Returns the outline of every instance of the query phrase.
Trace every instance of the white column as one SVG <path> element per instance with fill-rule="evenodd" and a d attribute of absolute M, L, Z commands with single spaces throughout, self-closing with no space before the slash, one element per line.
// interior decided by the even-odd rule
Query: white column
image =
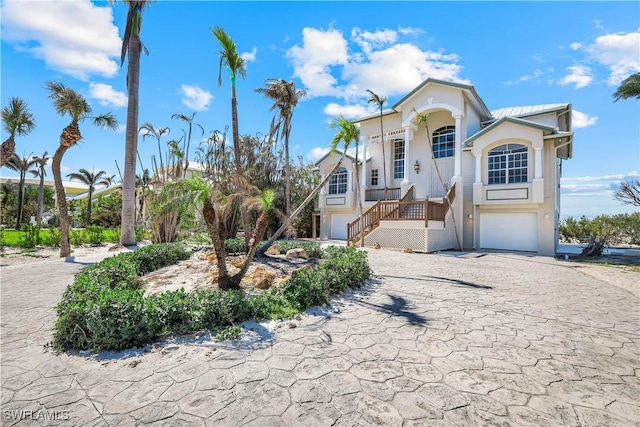
<path fill-rule="evenodd" d="M 475 183 L 481 183 L 482 181 L 482 171 L 481 167 L 482 161 L 481 163 L 482 156 L 480 155 L 476 155 L 475 158 Z"/>
<path fill-rule="evenodd" d="M 404 178 L 402 184 L 408 185 L 409 181 L 408 177 L 410 169 L 409 157 L 410 151 L 409 149 L 411 136 L 411 127 L 405 127 L 404 130 Z"/>
<path fill-rule="evenodd" d="M 461 139 L 461 120 L 462 116 L 458 115 L 459 116 L 454 116 L 455 122 L 455 140 L 454 163 L 454 176 L 461 176 L 461 158 L 462 154 Z"/>
<path fill-rule="evenodd" d="M 534 161 L 534 179 L 538 179 L 542 178 L 542 147 L 534 147 L 535 158 Z"/>
<path fill-rule="evenodd" d="M 328 186 L 328 183 L 327 183 L 321 187 L 320 194 L 322 195 L 326 194 L 325 188 Z M 320 177 L 320 182 L 322 182 L 325 178 L 325 174 L 321 174 Z"/>
<path fill-rule="evenodd" d="M 366 163 L 367 153 L 367 139 L 365 139 L 363 143 L 363 149 L 362 168 L 361 185 L 362 187 L 366 187 L 367 183 Z"/>

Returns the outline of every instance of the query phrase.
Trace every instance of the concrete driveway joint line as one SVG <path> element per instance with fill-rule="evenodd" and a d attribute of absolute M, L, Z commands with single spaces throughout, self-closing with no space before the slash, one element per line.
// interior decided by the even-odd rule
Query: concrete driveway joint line
<path fill-rule="evenodd" d="M 269 334 L 257 323 L 250 324 L 257 339 L 215 344 L 200 337 L 151 348 L 146 352 L 128 352 L 129 357 L 86 357 L 45 352 L 43 345 L 50 340 L 55 318 L 54 306 L 82 266 L 100 259 L 99 255 L 77 259 L 75 264 L 57 260 L 1 267 L 1 425 L 65 425 L 354 426 L 415 426 L 540 425 L 559 426 L 632 426 L 640 423 L 640 301 L 636 295 L 584 273 L 567 262 L 524 254 L 478 253 L 405 254 L 399 251 L 368 250 L 374 276 L 366 286 L 334 300 L 330 307 L 315 309 Z"/>

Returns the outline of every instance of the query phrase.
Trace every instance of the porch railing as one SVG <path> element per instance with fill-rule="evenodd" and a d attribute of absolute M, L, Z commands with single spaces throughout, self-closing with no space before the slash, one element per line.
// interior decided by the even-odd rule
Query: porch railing
<path fill-rule="evenodd" d="M 400 201 L 379 201 L 361 216 L 347 226 L 347 244 L 351 244 L 363 237 L 378 227 L 381 220 L 420 220 L 425 222 L 425 227 L 428 227 L 428 220 L 444 221 L 451 203 L 455 198 L 455 183 L 448 192 L 442 202 L 436 202 L 427 200 L 421 201 L 413 201 L 413 185 Z"/>
<path fill-rule="evenodd" d="M 396 200 L 400 199 L 401 193 L 401 188 L 385 188 L 381 189 L 365 189 L 365 201 L 371 201 L 392 200 Z"/>

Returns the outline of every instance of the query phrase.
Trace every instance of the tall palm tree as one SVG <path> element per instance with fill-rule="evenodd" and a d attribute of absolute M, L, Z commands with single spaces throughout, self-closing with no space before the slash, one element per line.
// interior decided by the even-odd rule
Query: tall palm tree
<path fill-rule="evenodd" d="M 293 81 L 288 82 L 282 79 L 266 79 L 266 88 L 258 88 L 254 90 L 275 102 L 269 111 L 279 110 L 273 118 L 270 128 L 269 140 L 273 137 L 277 140 L 280 133 L 280 129 L 282 129 L 281 138 L 284 138 L 285 164 L 285 211 L 287 219 L 291 212 L 291 176 L 289 150 L 289 136 L 290 136 L 293 111 L 302 97 L 306 96 L 306 90 L 297 90 Z"/>
<path fill-rule="evenodd" d="M 46 168 L 47 162 L 51 159 L 46 150 L 42 156 L 34 156 L 33 159 L 37 169 L 30 172 L 35 176 L 33 177 L 39 177 L 40 181 L 39 180 L 38 201 L 37 199 L 38 207 L 36 219 L 38 225 L 41 225 L 43 212 L 44 198 L 44 178 L 46 175 Z"/>
<path fill-rule="evenodd" d="M 142 168 L 142 175 L 136 175 L 136 186 L 140 187 L 141 191 L 139 203 L 139 208 L 138 219 L 144 223 L 146 219 L 145 216 L 145 203 L 146 191 L 148 190 L 152 180 L 151 174 L 148 168 Z"/>
<path fill-rule="evenodd" d="M 114 174 L 110 176 L 105 176 L 103 180 L 102 179 L 102 183 L 108 187 L 109 187 L 117 183 L 115 174 Z"/>
<path fill-rule="evenodd" d="M 124 63 L 125 57 L 129 54 L 127 73 L 127 91 L 128 97 L 125 144 L 124 174 L 122 181 L 122 207 L 120 243 L 127 246 L 135 244 L 136 200 L 135 194 L 136 180 L 136 161 L 138 138 L 139 85 L 140 65 L 140 55 L 143 50 L 147 53 L 140 38 L 143 9 L 149 5 L 150 0 L 142 0 L 138 1 L 124 0 L 128 6 L 128 11 L 123 39 L 121 55 L 121 67 Z"/>
<path fill-rule="evenodd" d="M 71 249 L 69 239 L 70 220 L 67 205 L 65 190 L 62 183 L 61 168 L 61 161 L 67 150 L 77 144 L 82 138 L 78 123 L 88 119 L 97 127 L 117 130 L 118 122 L 113 114 L 107 113 L 91 117 L 92 109 L 86 100 L 81 94 L 59 82 L 47 82 L 45 86 L 49 93 L 49 98 L 53 100 L 54 109 L 58 115 L 70 117 L 71 121 L 63 130 L 60 136 L 59 146 L 54 154 L 52 162 L 52 170 L 59 213 L 61 241 L 60 246 L 60 257 L 66 257 L 70 255 Z"/>
<path fill-rule="evenodd" d="M 182 114 L 173 114 L 171 119 L 176 119 L 181 120 L 187 123 L 188 127 L 188 131 L 186 132 L 185 149 L 183 150 L 184 154 L 185 164 L 184 162 L 183 172 L 185 178 L 186 174 L 189 164 L 189 153 L 192 134 L 193 127 L 194 125 L 200 128 L 202 137 L 204 134 L 204 128 L 199 124 L 194 122 L 196 112 L 194 112 L 190 115 Z"/>
<path fill-rule="evenodd" d="M 162 151 L 161 142 L 161 138 L 162 136 L 170 133 L 170 128 L 166 127 L 162 128 L 163 127 L 155 128 L 150 122 L 146 122 L 138 129 L 145 132 L 142 134 L 143 140 L 149 137 L 153 137 L 157 140 L 158 146 L 159 158 L 160 164 L 160 168 L 155 171 L 156 175 L 164 183 L 166 175 L 167 172 L 164 167 Z"/>
<path fill-rule="evenodd" d="M 26 175 L 35 163 L 35 161 L 32 156 L 26 157 L 19 157 L 14 153 L 10 160 L 5 166 L 19 173 L 18 200 L 17 210 L 16 227 L 17 231 L 21 228 L 24 202 L 24 191 Z"/>
<path fill-rule="evenodd" d="M 359 130 L 352 121 L 350 126 L 345 119 L 341 115 L 331 120 L 329 127 L 341 127 L 340 131 L 331 139 L 329 151 L 334 152 L 342 141 L 344 144 L 341 157 L 328 174 L 324 178 L 305 199 L 291 214 L 287 220 L 281 226 L 258 250 L 258 254 L 263 255 L 266 251 L 279 237 L 287 228 L 287 224 L 292 222 L 317 195 L 343 163 L 349 146 L 352 141 L 357 141 L 357 136 L 354 140 L 354 133 Z M 342 125 L 335 126 L 341 122 L 348 131 L 343 132 Z M 351 124 L 355 129 L 351 130 Z"/>
<path fill-rule="evenodd" d="M 32 114 L 28 109 L 25 101 L 16 97 L 9 98 L 9 105 L 1 109 L 1 117 L 5 130 L 9 133 L 9 137 L 0 145 L 0 167 L 4 166 L 12 157 L 15 152 L 15 135 L 24 136 L 31 132 L 35 126 L 35 121 Z"/>
<path fill-rule="evenodd" d="M 358 151 L 360 132 L 359 128 L 351 121 L 346 119 L 341 115 L 340 115 L 331 121 L 329 127 L 332 128 L 339 129 L 333 139 L 332 145 L 336 145 L 342 141 L 347 145 L 355 141 L 355 175 L 356 179 L 355 192 L 355 196 L 358 202 L 356 215 L 359 219 L 362 215 L 362 202 L 359 190 L 360 186 L 358 181 L 360 176 L 359 171 L 359 164 Z M 364 246 L 364 235 L 360 240 L 362 246 Z"/>
<path fill-rule="evenodd" d="M 635 73 L 622 81 L 620 85 L 616 91 L 613 95 L 615 99 L 614 102 L 618 101 L 620 99 L 624 99 L 633 98 L 640 99 L 640 73 Z"/>
<path fill-rule="evenodd" d="M 78 172 L 74 172 L 66 175 L 68 178 L 77 180 L 88 186 L 88 194 L 86 218 L 86 224 L 87 226 L 91 224 L 92 198 L 96 185 L 107 185 L 108 181 L 105 179 L 106 171 L 102 170 L 96 173 L 93 171 L 88 171 L 87 169 L 81 168 Z"/>
<path fill-rule="evenodd" d="M 414 112 L 416 113 L 415 120 L 417 125 L 424 124 L 425 126 L 426 137 L 430 148 L 432 161 L 438 178 L 448 202 L 448 205 L 451 206 L 451 201 L 449 192 L 447 192 L 447 188 L 443 179 L 441 175 L 437 161 L 434 154 L 433 145 L 433 140 L 431 139 L 428 124 L 429 113 L 423 112 L 418 113 L 414 108 Z M 455 215 L 451 216 L 453 222 L 454 232 L 457 241 L 458 247 L 461 251 L 462 247 L 459 237 Z"/>
<path fill-rule="evenodd" d="M 370 97 L 367 102 L 370 104 L 372 103 L 376 104 L 379 108 L 380 112 L 380 126 L 381 132 L 380 141 L 382 148 L 383 170 L 383 179 L 385 191 L 387 187 L 386 170 L 386 159 L 384 143 L 383 120 L 383 106 L 387 99 L 378 95 L 371 90 L 367 89 L 370 94 Z M 385 199 L 386 197 L 386 190 L 385 192 Z"/>
<path fill-rule="evenodd" d="M 220 44 L 221 48 L 220 53 L 218 86 L 222 86 L 222 69 L 225 65 L 230 72 L 231 86 L 232 132 L 234 156 L 234 162 L 237 176 L 244 177 L 244 170 L 241 161 L 241 151 L 239 133 L 236 91 L 236 77 L 240 75 L 243 79 L 246 75 L 245 61 L 238 53 L 234 42 L 221 27 L 215 26 L 211 31 Z M 249 221 L 249 216 L 244 207 L 240 208 L 245 236 L 245 244 L 249 246 L 249 238 L 251 227 Z"/>

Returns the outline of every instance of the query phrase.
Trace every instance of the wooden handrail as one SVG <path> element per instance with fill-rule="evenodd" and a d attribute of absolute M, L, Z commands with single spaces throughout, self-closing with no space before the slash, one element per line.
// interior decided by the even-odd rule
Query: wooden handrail
<path fill-rule="evenodd" d="M 428 221 L 433 220 L 444 221 L 447 213 L 451 207 L 451 203 L 455 197 L 455 183 L 449 190 L 444 198 L 443 202 L 434 202 L 427 199 L 424 201 L 412 201 L 413 195 L 413 186 L 410 187 L 401 200 L 395 201 L 379 201 L 366 211 L 365 211 L 361 217 L 348 224 L 347 229 L 347 244 L 355 242 L 357 238 L 364 238 L 365 233 L 370 232 L 379 226 L 381 220 L 425 220 L 425 227 L 428 227 Z"/>

